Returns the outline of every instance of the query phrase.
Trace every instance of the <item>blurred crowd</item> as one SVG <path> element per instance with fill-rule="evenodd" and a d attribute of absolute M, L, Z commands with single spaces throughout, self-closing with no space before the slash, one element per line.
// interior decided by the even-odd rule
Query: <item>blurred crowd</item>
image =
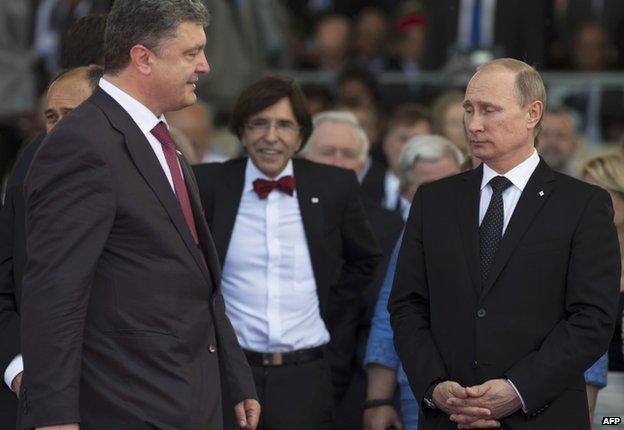
<path fill-rule="evenodd" d="M 271 70 L 278 70 L 294 76 L 302 83 L 313 113 L 337 106 L 353 108 L 366 129 L 374 150 L 385 128 L 389 113 L 401 103 L 417 103 L 431 116 L 447 90 L 463 90 L 465 79 L 477 65 L 495 57 L 506 56 L 521 59 L 543 70 L 574 72 L 617 72 L 624 63 L 624 3 L 617 0 L 500 0 L 390 0 L 204 0 L 211 13 L 206 52 L 211 68 L 210 74 L 199 82 L 198 92 L 204 102 L 182 114 L 174 114 L 185 126 L 202 127 L 201 137 L 185 135 L 196 148 L 198 161 L 229 158 L 240 150 L 232 136 L 222 132 L 241 88 Z M 5 177 L 20 147 L 43 127 L 41 99 L 51 79 L 64 69 L 74 66 L 75 58 L 89 54 L 103 39 L 103 22 L 86 21 L 82 46 L 71 46 L 67 31 L 79 18 L 88 14 L 107 13 L 113 0 L 5 0 L 0 7 L 0 123 L 0 171 Z M 576 79 L 546 79 L 549 89 L 549 106 L 569 111 L 574 128 L 592 150 L 604 142 L 620 142 L 624 128 L 624 82 L 619 74 L 613 73 L 587 86 L 587 73 Z"/>

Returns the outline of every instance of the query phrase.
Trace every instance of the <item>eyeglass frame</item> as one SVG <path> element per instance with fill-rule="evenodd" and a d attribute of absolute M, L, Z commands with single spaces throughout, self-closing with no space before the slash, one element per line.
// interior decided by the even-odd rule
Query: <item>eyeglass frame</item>
<path fill-rule="evenodd" d="M 283 136 L 287 135 L 290 133 L 301 132 L 302 126 L 297 123 L 293 122 L 289 120 L 279 119 L 269 120 L 265 118 L 256 118 L 245 123 L 245 128 L 251 132 L 263 135 L 267 134 L 272 127 L 275 127 L 277 133 Z M 261 125 L 259 124 L 251 124 L 255 121 L 264 121 L 265 123 Z M 280 126 L 280 122 L 289 124 L 285 129 L 284 125 Z"/>

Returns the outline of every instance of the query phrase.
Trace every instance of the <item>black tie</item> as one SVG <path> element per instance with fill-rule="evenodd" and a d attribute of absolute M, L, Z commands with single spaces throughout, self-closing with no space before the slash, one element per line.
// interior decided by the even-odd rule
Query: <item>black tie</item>
<path fill-rule="evenodd" d="M 488 181 L 493 191 L 493 193 L 488 208 L 479 229 L 480 253 L 480 264 L 482 285 L 485 285 L 489 271 L 502 236 L 504 220 L 504 211 L 502 193 L 512 184 L 508 179 L 503 176 L 497 176 Z"/>

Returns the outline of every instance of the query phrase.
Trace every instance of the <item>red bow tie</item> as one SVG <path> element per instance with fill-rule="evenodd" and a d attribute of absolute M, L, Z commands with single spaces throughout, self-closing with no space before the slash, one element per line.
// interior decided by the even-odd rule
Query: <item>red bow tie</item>
<path fill-rule="evenodd" d="M 295 188 L 295 180 L 293 176 L 288 175 L 280 178 L 276 181 L 261 179 L 257 179 L 253 181 L 253 189 L 258 195 L 260 199 L 266 199 L 271 191 L 275 189 L 292 196 Z"/>

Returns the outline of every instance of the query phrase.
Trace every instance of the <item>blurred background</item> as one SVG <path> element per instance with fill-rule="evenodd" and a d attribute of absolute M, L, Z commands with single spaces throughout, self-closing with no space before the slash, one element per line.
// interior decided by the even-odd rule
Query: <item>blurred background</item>
<path fill-rule="evenodd" d="M 224 130 L 239 91 L 253 79 L 270 72 L 292 75 L 304 86 L 313 113 L 333 107 L 354 111 L 370 135 L 374 158 L 385 161 L 379 145 L 388 115 L 401 103 L 417 103 L 431 115 L 434 132 L 443 126 L 462 134 L 461 111 L 440 113 L 450 90 L 462 91 L 475 66 L 494 57 L 508 56 L 524 60 L 542 70 L 549 92 L 549 108 L 564 108 L 579 139 L 576 158 L 622 141 L 624 120 L 624 0 L 205 0 L 212 16 L 208 29 L 206 52 L 212 71 L 199 82 L 200 107 L 178 115 L 180 126 L 195 148 L 195 161 L 230 158 L 241 151 L 235 139 Z M 49 81 L 62 70 L 61 57 L 66 32 L 76 20 L 89 13 L 107 13 L 114 0 L 2 0 L 0 6 L 0 177 L 5 178 L 20 148 L 43 128 L 41 101 Z M 553 138 L 562 133 L 555 128 Z"/>

